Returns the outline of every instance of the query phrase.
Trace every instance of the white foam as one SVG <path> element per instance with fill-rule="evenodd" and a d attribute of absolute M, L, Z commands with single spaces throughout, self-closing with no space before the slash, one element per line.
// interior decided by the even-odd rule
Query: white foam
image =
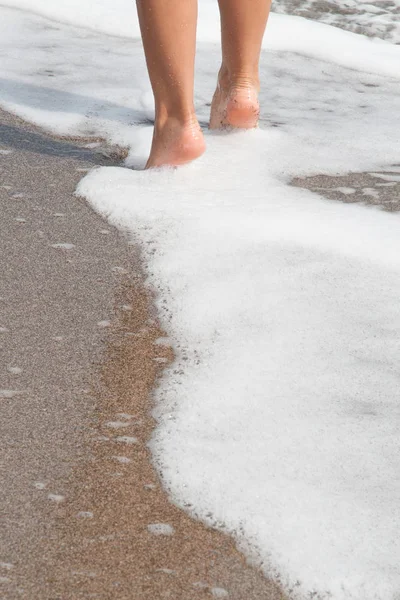
<path fill-rule="evenodd" d="M 104 136 L 112 142 L 132 147 L 131 159 L 142 137 L 147 144 L 148 132 L 131 126 L 153 116 L 153 104 L 149 90 L 142 49 L 133 39 L 109 38 L 94 33 L 85 35 L 81 30 L 55 24 L 44 19 L 10 9 L 1 8 L 0 34 L 2 53 L 0 72 L 2 94 L 0 100 L 1 106 L 60 134 Z M 296 17 L 274 15 L 269 24 L 264 46 L 269 55 L 264 68 L 269 71 L 267 95 L 272 117 L 278 111 L 277 96 L 283 95 L 285 105 L 292 100 L 294 87 L 280 89 L 279 66 L 285 63 L 290 67 L 290 54 L 285 61 L 281 53 L 295 52 L 310 58 L 328 61 L 348 67 L 399 78 L 400 46 L 374 42 L 363 37 Z M 202 60 L 202 45 L 205 41 L 216 42 L 220 36 L 216 3 L 206 4 L 200 16 L 199 31 L 199 56 L 196 100 L 199 104 L 208 99 L 214 85 L 219 59 L 219 51 L 214 47 L 210 48 L 211 61 Z M 73 13 L 67 3 L 28 3 L 31 8 L 36 6 L 61 19 L 63 12 L 73 15 L 73 20 L 83 24 L 92 22 L 92 26 L 101 28 L 96 19 L 101 19 L 107 26 L 114 22 L 120 27 L 128 26 L 132 36 L 138 35 L 138 27 L 134 23 L 134 8 L 130 1 L 130 14 L 118 15 L 118 7 L 104 2 L 113 16 L 102 12 L 101 5 L 93 12 L 92 3 L 80 3 L 80 10 Z M 318 91 L 315 104 L 313 94 L 308 97 L 310 109 L 325 109 L 325 117 L 330 120 L 329 110 L 336 106 L 337 89 L 331 76 L 332 68 L 326 69 L 321 65 L 326 88 Z M 303 82 L 305 70 L 303 65 L 296 79 L 296 86 L 310 92 L 309 81 Z M 320 91 L 325 91 L 325 107 L 318 102 Z M 67 55 L 70 60 L 59 62 L 59 55 Z M 312 61 L 307 72 L 315 74 Z M 204 86 L 204 72 L 209 80 Z M 210 67 L 215 71 L 210 79 Z M 129 24 L 131 13 L 133 25 Z"/>
<path fill-rule="evenodd" d="M 276 51 L 289 51 L 301 52 L 308 56 L 316 57 L 372 72 L 385 72 L 399 78 L 398 59 L 400 49 L 393 45 L 367 39 L 347 31 L 338 30 L 323 23 L 308 21 L 297 16 L 277 14 L 272 13 L 269 22 L 268 33 L 263 43 L 264 48 Z M 126 38 L 136 38 L 141 35 L 134 3 L 129 0 L 115 0 L 112 4 L 107 0 L 97 0 L 95 11 L 91 0 L 73 0 L 49 3 L 48 0 L 3 0 L 2 5 L 20 8 L 67 23 Z M 218 42 L 220 34 L 219 14 L 216 0 L 200 0 L 199 7 L 198 40 L 202 42 Z"/>
<path fill-rule="evenodd" d="M 304 191 L 288 188 L 278 168 L 286 159 L 291 144 L 284 134 L 263 131 L 236 137 L 209 138 L 209 152 L 201 163 L 176 172 L 131 172 L 116 167 L 94 170 L 78 188 L 115 225 L 129 228 L 145 244 L 152 239 L 157 251 L 147 256 L 151 280 L 163 291 L 158 303 L 162 315 L 165 299 L 168 307 L 168 333 L 185 348 L 190 360 L 175 365 L 160 393 L 157 415 L 162 425 L 152 447 L 177 502 L 193 504 L 196 513 L 209 522 L 222 521 L 239 535 L 241 530 L 260 552 L 267 572 L 275 570 L 288 585 L 301 580 L 300 590 L 329 591 L 336 598 L 358 597 L 362 589 L 364 598 L 391 598 L 400 583 L 397 501 L 398 483 L 393 470 L 398 458 L 395 430 L 398 419 L 398 387 L 394 372 L 396 362 L 400 255 L 399 218 L 352 205 L 332 204 Z M 335 162 L 343 147 L 333 145 L 330 157 Z M 220 157 L 231 156 L 228 168 Z"/>

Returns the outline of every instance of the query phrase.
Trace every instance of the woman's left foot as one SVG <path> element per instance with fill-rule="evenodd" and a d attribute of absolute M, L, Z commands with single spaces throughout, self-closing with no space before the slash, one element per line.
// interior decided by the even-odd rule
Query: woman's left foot
<path fill-rule="evenodd" d="M 214 95 L 211 108 L 210 123 L 210 129 L 236 128 L 239 129 L 249 129 L 257 127 L 259 118 L 258 84 L 249 78 L 245 77 L 236 78 L 232 80 L 220 74 L 216 91 Z"/>

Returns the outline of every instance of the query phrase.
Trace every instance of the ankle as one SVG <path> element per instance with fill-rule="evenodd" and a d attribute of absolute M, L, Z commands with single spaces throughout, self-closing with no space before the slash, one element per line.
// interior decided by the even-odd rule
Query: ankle
<path fill-rule="evenodd" d="M 168 108 L 164 105 L 156 106 L 155 115 L 155 126 L 161 129 L 172 124 L 176 126 L 185 127 L 192 127 L 199 124 L 195 112 L 194 107 L 178 107 Z"/>
<path fill-rule="evenodd" d="M 238 71 L 230 70 L 224 65 L 222 65 L 218 76 L 218 82 L 221 89 L 225 90 L 238 89 L 242 89 L 246 90 L 250 89 L 254 89 L 258 92 L 260 87 L 258 71 L 255 72 L 254 69 L 242 70 Z"/>

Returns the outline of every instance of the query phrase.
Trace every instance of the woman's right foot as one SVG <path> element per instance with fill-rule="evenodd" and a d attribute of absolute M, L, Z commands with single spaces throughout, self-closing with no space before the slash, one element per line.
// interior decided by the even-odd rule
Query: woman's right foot
<path fill-rule="evenodd" d="M 175 167 L 183 165 L 193 161 L 203 154 L 205 150 L 205 144 L 204 137 L 196 117 L 194 115 L 187 119 L 167 118 L 161 122 L 156 121 L 154 129 L 152 146 L 150 156 L 145 167 L 146 169 L 167 166 Z"/>
<path fill-rule="evenodd" d="M 226 77 L 220 75 L 216 91 L 214 95 L 211 107 L 210 124 L 210 129 L 221 129 L 228 128 L 251 129 L 257 127 L 259 118 L 259 110 L 258 94 L 259 88 L 258 81 L 245 77 L 236 78 L 231 81 Z"/>

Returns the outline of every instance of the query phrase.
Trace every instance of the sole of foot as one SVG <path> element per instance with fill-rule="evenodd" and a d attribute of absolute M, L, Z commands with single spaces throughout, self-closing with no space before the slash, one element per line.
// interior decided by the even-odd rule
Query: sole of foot
<path fill-rule="evenodd" d="M 197 121 L 191 122 L 187 124 L 181 124 L 175 120 L 171 120 L 171 122 L 166 122 L 163 126 L 155 125 L 151 152 L 145 168 L 147 169 L 164 167 L 162 166 L 177 167 L 187 164 L 197 159 L 204 153 L 206 148 L 203 134 Z"/>
<path fill-rule="evenodd" d="M 219 86 L 215 92 L 211 108 L 210 123 L 210 129 L 224 129 L 228 128 L 241 129 L 250 129 L 258 127 L 259 111 L 258 92 L 256 88 L 251 86 L 247 87 L 232 87 L 225 91 Z"/>

